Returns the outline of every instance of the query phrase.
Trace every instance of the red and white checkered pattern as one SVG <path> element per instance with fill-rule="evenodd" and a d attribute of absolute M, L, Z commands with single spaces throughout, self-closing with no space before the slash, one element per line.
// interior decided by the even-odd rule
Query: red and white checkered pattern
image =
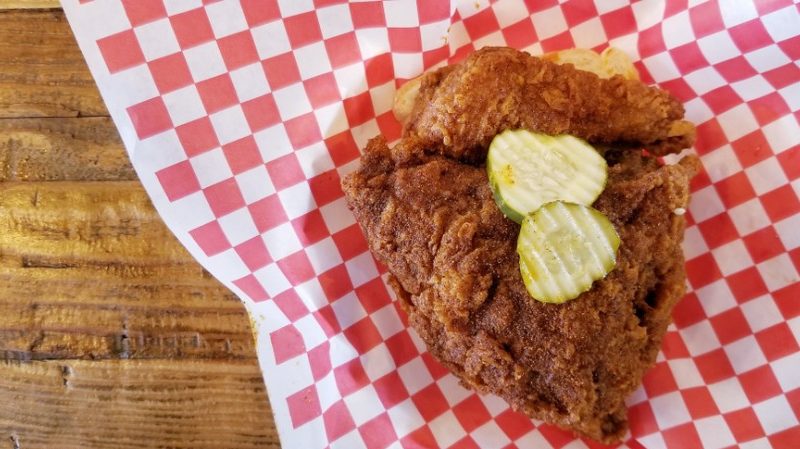
<path fill-rule="evenodd" d="M 794 448 L 800 442 L 800 125 L 800 13 L 791 0 L 628 2 L 543 0 L 486 2 L 293 0 L 277 1 L 67 0 L 64 8 L 144 185 L 169 226 L 199 261 L 245 300 L 259 328 L 259 354 L 284 447 L 313 448 L 599 447 L 511 411 L 501 399 L 467 392 L 424 349 L 386 288 L 384 270 L 369 254 L 366 241 L 344 203 L 339 179 L 353 169 L 367 139 L 379 133 L 395 140 L 401 131 L 391 112 L 391 97 L 397 84 L 437 64 L 457 61 L 481 45 L 508 45 L 536 54 L 573 47 L 620 47 L 634 58 L 644 80 L 672 91 L 686 106 L 688 118 L 699 126 L 696 149 L 706 169 L 694 181 L 685 242 L 689 292 L 677 308 L 657 363 L 630 401 L 631 434 L 625 448 Z"/>

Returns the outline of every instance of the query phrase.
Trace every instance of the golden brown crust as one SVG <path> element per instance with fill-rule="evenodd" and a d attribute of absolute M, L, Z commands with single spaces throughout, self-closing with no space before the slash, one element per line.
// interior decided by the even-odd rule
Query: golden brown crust
<path fill-rule="evenodd" d="M 690 147 L 694 139 L 693 128 L 678 136 L 673 129 L 681 120 L 684 112 L 682 105 L 667 92 L 618 76 L 603 80 L 593 73 L 576 69 L 570 64 L 560 65 L 508 48 L 486 48 L 472 54 L 461 63 L 424 75 L 416 102 L 405 128 L 405 135 L 415 135 L 429 146 L 442 149 L 445 154 L 457 159 L 482 160 L 491 139 L 502 130 L 524 128 L 552 135 L 567 133 L 581 137 L 595 144 L 646 146 L 652 153 L 660 155 Z"/>
<path fill-rule="evenodd" d="M 348 202 L 365 231 L 374 255 L 390 268 L 398 294 L 412 324 L 434 354 L 469 386 L 483 392 L 494 392 L 530 416 L 573 429 L 582 434 L 604 442 L 618 441 L 626 430 L 624 399 L 637 387 L 645 369 L 654 361 L 673 306 L 683 293 L 684 272 L 680 244 L 684 220 L 672 211 L 688 202 L 688 179 L 694 174 L 693 158 L 675 166 L 661 166 L 653 159 L 632 152 L 611 167 L 610 182 L 595 206 L 612 220 L 622 239 L 617 268 L 585 294 L 563 305 L 544 304 L 530 299 L 521 280 L 515 246 L 519 226 L 504 217 L 493 201 L 484 167 L 467 165 L 439 156 L 425 156 L 409 166 L 405 156 L 394 157 L 382 139 L 374 139 L 368 146 L 360 169 L 343 182 Z"/>
<path fill-rule="evenodd" d="M 626 79 L 639 80 L 639 74 L 635 66 L 627 54 L 620 50 L 613 47 L 609 47 L 600 53 L 587 49 L 580 48 L 560 50 L 542 55 L 541 59 L 558 64 L 572 64 L 574 68 L 593 73 L 602 78 L 606 79 L 619 75 Z M 409 80 L 396 90 L 394 97 L 392 110 L 398 121 L 405 125 L 409 120 L 417 98 L 422 79 L 428 74 L 424 74 L 416 78 Z"/>
<path fill-rule="evenodd" d="M 629 149 L 605 151 L 609 167 L 608 185 L 594 206 L 609 217 L 622 239 L 616 267 L 610 274 L 576 299 L 561 305 L 540 303 L 530 298 L 522 282 L 515 247 L 520 226 L 504 217 L 494 202 L 482 160 L 476 158 L 486 152 L 479 134 L 493 128 L 486 123 L 546 123 L 545 118 L 499 117 L 475 123 L 477 131 L 464 128 L 451 139 L 476 139 L 473 145 L 446 144 L 434 133 L 411 126 L 398 144 L 390 149 L 381 136 L 369 141 L 358 170 L 345 178 L 342 185 L 349 205 L 366 234 L 373 254 L 391 270 L 390 281 L 411 323 L 433 355 L 453 371 L 464 384 L 479 391 L 496 393 L 522 412 L 603 442 L 618 442 L 627 430 L 625 399 L 639 384 L 644 371 L 653 363 L 674 306 L 683 293 L 685 275 L 680 247 L 685 220 L 673 210 L 687 206 L 689 180 L 697 169 L 697 158 L 685 158 L 679 165 L 663 166 L 653 157 Z M 456 66 L 424 76 L 418 105 L 444 98 L 438 87 L 463 68 Z M 418 126 L 427 113 L 424 107 L 416 112 Z M 571 129 L 592 129 L 573 123 Z M 569 110 L 580 111 L 582 107 L 574 104 Z"/>

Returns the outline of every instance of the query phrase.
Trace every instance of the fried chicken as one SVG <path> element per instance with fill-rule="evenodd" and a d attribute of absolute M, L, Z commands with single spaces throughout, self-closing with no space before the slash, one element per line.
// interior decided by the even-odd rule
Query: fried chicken
<path fill-rule="evenodd" d="M 415 136 L 429 147 L 456 159 L 475 161 L 483 161 L 489 144 L 494 136 L 506 129 L 526 128 L 550 135 L 572 134 L 593 143 L 638 146 L 646 145 L 651 153 L 661 155 L 689 147 L 694 137 L 694 127 L 682 120 L 684 110 L 681 104 L 666 92 L 620 76 L 606 80 L 586 71 L 576 69 L 571 65 L 558 65 L 509 48 L 486 48 L 472 54 L 461 64 L 446 67 L 424 75 L 416 103 L 404 131 L 407 136 Z"/>
<path fill-rule="evenodd" d="M 689 180 L 697 170 L 697 158 L 685 158 L 677 165 L 665 166 L 639 150 L 615 149 L 604 153 L 609 165 L 608 185 L 594 205 L 612 221 L 621 239 L 616 267 L 588 291 L 565 304 L 545 304 L 530 298 L 521 279 L 516 244 L 519 226 L 501 213 L 493 198 L 483 160 L 492 133 L 507 127 L 522 127 L 541 132 L 571 132 L 600 142 L 638 144 L 669 141 L 663 131 L 681 118 L 680 107 L 666 94 L 643 86 L 627 88 L 626 105 L 657 124 L 624 123 L 621 118 L 635 115 L 618 104 L 601 108 L 579 103 L 549 113 L 542 104 L 489 107 L 479 117 L 473 105 L 453 99 L 454 111 L 436 113 L 449 100 L 424 81 L 415 116 L 399 143 L 390 149 L 382 137 L 372 138 L 362 156 L 359 169 L 345 178 L 342 185 L 349 205 L 366 235 L 373 253 L 391 271 L 391 283 L 412 325 L 434 355 L 468 386 L 480 392 L 498 394 L 523 413 L 603 442 L 620 441 L 627 429 L 625 399 L 639 384 L 644 371 L 653 363 L 674 306 L 683 294 L 685 276 L 680 245 L 685 220 L 673 211 L 687 206 Z M 508 86 L 507 76 L 516 77 L 514 70 L 506 70 L 498 57 L 503 53 L 511 66 L 543 67 L 542 72 L 556 72 L 549 62 L 520 62 L 523 57 L 510 50 L 483 50 L 460 66 L 448 68 L 436 85 L 450 89 L 455 99 L 464 88 L 448 78 L 471 68 L 484 56 L 493 60 L 491 75 L 480 75 L 488 84 L 487 92 L 470 96 L 481 105 L 500 104 L 487 96 L 494 86 Z M 620 80 L 601 81 L 592 78 L 593 92 L 618 92 Z M 555 82 L 552 95 L 569 98 L 579 87 Z M 521 93 L 517 96 L 541 102 L 545 95 Z M 575 94 L 576 101 L 590 102 L 598 99 Z M 644 101 L 631 97 L 632 91 L 649 99 Z M 461 123 L 461 114 L 475 123 Z M 572 81 L 584 77 L 572 73 Z"/>

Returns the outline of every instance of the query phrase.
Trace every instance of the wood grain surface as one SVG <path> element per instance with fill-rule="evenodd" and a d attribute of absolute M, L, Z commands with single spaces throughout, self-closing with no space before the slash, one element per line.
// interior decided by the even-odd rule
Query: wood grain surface
<path fill-rule="evenodd" d="M 104 116 L 108 114 L 69 27 L 63 13 L 57 10 L 1 10 L 0 15 L 0 61 L 2 65 L 0 72 L 0 118 L 18 117 L 71 117 Z"/>
<path fill-rule="evenodd" d="M 263 389 L 256 386 L 262 381 L 259 371 L 249 362 L 214 362 L 194 360 L 179 360 L 168 362 L 153 360 L 60 361 L 55 360 L 22 365 L 10 364 L 0 365 L 0 389 L 7 398 L 0 409 L 0 427 L 5 434 L 0 447 L 25 449 L 30 448 L 82 449 L 99 447 L 120 449 L 161 448 L 258 448 L 274 446 L 272 430 L 264 422 L 264 407 L 262 402 L 241 399 L 248 395 L 264 397 Z"/>
<path fill-rule="evenodd" d="M 137 178 L 124 150 L 112 121 L 108 116 L 95 118 L 64 118 L 0 119 L 0 135 L 3 143 L 0 147 L 0 181 L 107 181 L 136 180 Z"/>
<path fill-rule="evenodd" d="M 58 0 L 0 0 L 0 10 L 9 9 L 53 9 L 60 8 L 60 4 Z"/>
<path fill-rule="evenodd" d="M 137 180 L 61 11 L 42 9 L 57 6 L 57 1 L 0 1 L 0 268 L 0 448 L 279 448 L 278 439 L 258 365 L 249 320 L 240 302 L 197 264 L 164 226 Z"/>

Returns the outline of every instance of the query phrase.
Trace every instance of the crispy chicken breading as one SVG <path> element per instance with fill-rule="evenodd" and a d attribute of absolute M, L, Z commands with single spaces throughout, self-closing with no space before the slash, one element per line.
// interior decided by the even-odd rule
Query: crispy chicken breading
<path fill-rule="evenodd" d="M 506 129 L 529 129 L 551 135 L 570 134 L 583 138 L 592 143 L 647 147 L 651 153 L 661 155 L 687 148 L 694 138 L 694 127 L 682 120 L 684 110 L 681 104 L 666 92 L 620 76 L 606 80 L 586 71 L 576 69 L 571 65 L 558 65 L 509 48 L 486 48 L 472 54 L 460 64 L 443 68 L 423 76 L 418 96 L 404 131 L 407 136 L 416 136 L 426 145 L 456 159 L 479 161 L 484 159 L 489 144 L 494 136 Z"/>
<path fill-rule="evenodd" d="M 369 141 L 358 170 L 345 178 L 342 185 L 349 205 L 367 237 L 373 254 L 391 270 L 391 282 L 411 323 L 433 355 L 455 373 L 467 387 L 504 397 L 516 410 L 606 443 L 620 440 L 628 428 L 624 400 L 638 386 L 645 370 L 653 363 L 674 306 L 683 294 L 685 277 L 680 243 L 685 219 L 673 211 L 687 206 L 690 180 L 697 169 L 697 159 L 689 156 L 676 165 L 664 166 L 653 157 L 632 149 L 611 149 L 604 154 L 609 164 L 609 184 L 593 206 L 610 218 L 621 239 L 616 268 L 581 296 L 564 304 L 545 304 L 530 298 L 522 281 L 515 247 L 520 226 L 503 216 L 493 198 L 482 158 L 493 134 L 505 127 L 521 127 L 540 132 L 570 132 L 610 144 L 666 144 L 665 129 L 681 119 L 681 108 L 665 93 L 641 86 L 625 86 L 628 107 L 658 123 L 626 122 L 621 118 L 636 115 L 611 101 L 601 100 L 607 107 L 576 104 L 551 112 L 545 109 L 541 94 L 519 92 L 509 107 L 489 107 L 506 104 L 499 95 L 494 101 L 487 94 L 497 87 L 516 84 L 517 71 L 504 68 L 504 57 L 510 66 L 541 67 L 541 72 L 554 73 L 553 65 L 508 49 L 481 50 L 463 64 L 439 72 L 445 75 L 435 85 L 470 96 L 455 80 L 474 83 L 477 78 L 460 76 L 450 83 L 447 77 L 473 68 L 484 56 L 492 60 L 491 73 L 478 76 L 487 83 L 486 92 L 473 95 L 473 100 L 488 108 L 478 116 L 478 108 L 437 91 L 425 80 L 413 120 L 399 143 L 391 149 L 380 136 Z M 549 86 L 552 96 L 587 102 L 598 100 L 586 96 L 589 91 L 619 99 L 620 80 L 601 81 L 595 77 L 588 81 L 592 89 L 557 82 Z M 542 104 L 522 106 L 521 100 L 529 97 Z M 647 103 L 631 97 L 633 93 L 647 96 Z M 456 109 L 436 114 L 448 104 Z M 606 128 L 601 125 L 603 119 L 611 120 Z M 585 76 L 572 74 L 573 82 Z M 475 121 L 462 123 L 461 116 Z"/>

